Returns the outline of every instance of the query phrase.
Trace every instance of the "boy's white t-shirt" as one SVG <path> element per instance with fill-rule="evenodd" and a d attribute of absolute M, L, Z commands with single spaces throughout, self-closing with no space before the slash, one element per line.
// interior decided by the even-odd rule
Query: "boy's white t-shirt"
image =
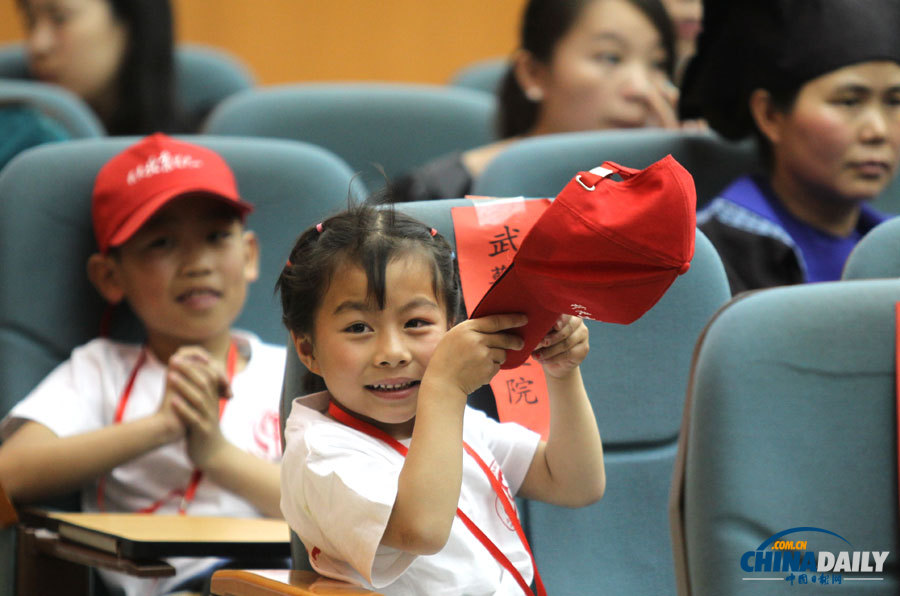
<path fill-rule="evenodd" d="M 7 438 L 24 422 L 30 420 L 43 424 L 61 438 L 100 429 L 112 424 L 125 387 L 144 347 L 100 338 L 76 348 L 68 359 L 51 372 L 29 395 L 15 406 L 0 424 L 0 436 Z M 221 432 L 229 442 L 264 460 L 279 461 L 281 456 L 279 412 L 285 357 L 284 347 L 262 343 L 255 335 L 244 332 L 232 332 L 241 352 L 249 355 L 247 366 L 234 376 L 231 384 L 233 396 L 226 405 L 220 423 Z M 186 451 L 185 441 L 181 440 L 151 451 L 114 469 L 105 479 L 104 510 L 111 512 L 134 512 L 166 499 L 157 512 L 163 514 L 177 514 L 181 499 L 171 491 L 186 488 L 194 470 Z M 138 372 L 123 415 L 123 422 L 152 415 L 160 406 L 165 384 L 166 367 L 149 352 Z M 186 512 L 191 515 L 257 517 L 261 514 L 252 504 L 204 478 Z M 111 572 L 101 572 L 108 584 L 125 587 L 127 594 L 161 593 L 220 561 L 212 558 L 178 558 L 167 560 L 176 567 L 176 576 L 159 581 L 137 578 Z M 81 489 L 83 511 L 98 511 L 97 483 L 93 482 Z"/>
<path fill-rule="evenodd" d="M 434 555 L 418 556 L 379 544 L 396 497 L 397 482 L 404 458 L 389 445 L 323 415 L 328 396 L 324 393 L 295 399 L 285 429 L 286 446 L 282 467 L 282 513 L 304 543 L 314 569 L 324 575 L 349 581 L 391 596 L 424 594 L 439 595 L 521 594 L 520 586 L 459 519 L 455 517 L 446 547 Z M 463 438 L 481 457 L 509 490 L 508 496 L 515 495 L 525 477 L 540 439 L 539 435 L 519 425 L 497 423 L 478 410 L 465 407 Z M 484 472 L 470 455 L 465 454 L 459 507 L 492 540 L 530 583 L 534 577 L 531 560 Z"/>

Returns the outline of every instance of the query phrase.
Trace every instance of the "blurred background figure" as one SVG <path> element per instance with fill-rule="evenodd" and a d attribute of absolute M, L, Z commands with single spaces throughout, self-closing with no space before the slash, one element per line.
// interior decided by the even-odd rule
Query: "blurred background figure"
<path fill-rule="evenodd" d="M 174 51 L 172 10 L 168 0 L 17 0 L 24 27 L 25 46 L 30 74 L 34 79 L 60 85 L 83 99 L 95 111 L 110 135 L 137 135 L 155 132 L 192 132 L 199 123 L 184 122 L 177 112 L 174 94 Z"/>
<path fill-rule="evenodd" d="M 698 223 L 722 255 L 733 292 L 771 286 L 839 279 L 846 258 L 860 237 L 885 217 L 864 204 L 891 183 L 900 160 L 900 15 L 900 3 L 895 0 L 713 0 L 707 2 L 696 56 L 686 68 L 679 111 L 684 118 L 705 118 L 713 129 L 729 139 L 756 136 L 766 174 L 739 178 L 698 215 Z"/>
<path fill-rule="evenodd" d="M 522 18 L 519 46 L 499 90 L 498 142 L 440 158 L 398 180 L 394 189 L 395 200 L 406 201 L 461 197 L 468 193 L 474 180 L 498 153 L 514 141 L 527 136 L 600 129 L 678 126 L 675 108 L 677 90 L 672 81 L 676 61 L 674 32 L 670 18 L 660 0 L 529 0 Z"/>
<path fill-rule="evenodd" d="M 701 28 L 703 9 L 703 0 L 662 0 L 673 22 L 676 38 L 676 60 L 675 77 L 676 81 L 680 81 L 685 66 L 696 50 L 696 40 Z"/>

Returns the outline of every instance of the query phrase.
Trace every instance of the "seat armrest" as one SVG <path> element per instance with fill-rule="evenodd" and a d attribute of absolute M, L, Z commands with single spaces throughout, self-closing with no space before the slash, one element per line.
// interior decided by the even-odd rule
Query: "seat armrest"
<path fill-rule="evenodd" d="M 290 570 L 237 570 L 224 569 L 215 572 L 212 577 L 210 591 L 213 596 L 274 596 L 278 595 L 293 596 L 360 596 L 364 595 L 377 596 L 380 594 L 345 582 L 324 577 L 312 571 Z"/>

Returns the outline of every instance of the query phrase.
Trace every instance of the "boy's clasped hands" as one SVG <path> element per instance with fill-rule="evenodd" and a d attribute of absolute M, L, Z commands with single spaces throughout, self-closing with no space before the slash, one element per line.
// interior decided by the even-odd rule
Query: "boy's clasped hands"
<path fill-rule="evenodd" d="M 172 429 L 173 439 L 184 436 L 187 440 L 187 452 L 193 463 L 199 468 L 204 468 L 209 461 L 227 442 L 219 427 L 220 399 L 230 399 L 231 388 L 227 373 L 221 363 L 214 360 L 206 350 L 198 346 L 186 346 L 178 349 L 168 361 L 164 398 L 158 412 L 168 421 L 167 427 Z"/>

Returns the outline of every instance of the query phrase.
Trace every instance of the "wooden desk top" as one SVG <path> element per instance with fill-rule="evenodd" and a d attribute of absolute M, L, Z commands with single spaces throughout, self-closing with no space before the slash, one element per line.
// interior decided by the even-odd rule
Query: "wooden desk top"
<path fill-rule="evenodd" d="M 260 518 L 245 518 L 117 513 L 77 513 L 28 510 L 29 521 L 38 521 L 43 516 L 43 525 L 58 532 L 62 539 L 77 542 L 133 559 L 156 558 L 176 556 L 210 556 L 233 557 L 251 556 L 255 558 L 290 557 L 290 533 L 288 525 L 283 520 Z"/>

